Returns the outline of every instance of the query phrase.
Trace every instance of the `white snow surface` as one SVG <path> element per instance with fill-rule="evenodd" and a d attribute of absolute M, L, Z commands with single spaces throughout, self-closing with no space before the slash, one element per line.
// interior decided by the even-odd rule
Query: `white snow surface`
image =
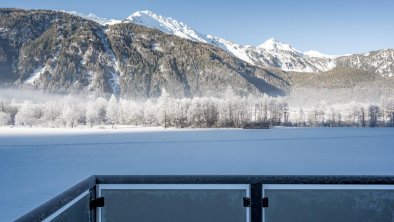
<path fill-rule="evenodd" d="M 293 48 L 291 45 L 283 43 L 275 39 L 276 38 L 273 38 L 269 39 L 260 45 L 256 47 L 262 49 L 264 49 L 270 51 L 287 51 L 295 53 L 300 53 L 300 52 Z"/>
<path fill-rule="evenodd" d="M 120 20 L 111 19 L 103 18 L 99 17 L 91 13 L 87 15 L 82 14 L 75 11 L 61 11 L 67 13 L 84 18 L 98 23 L 102 25 L 112 25 L 117 24 L 123 22 Z"/>
<path fill-rule="evenodd" d="M 309 57 L 324 58 L 330 58 L 332 59 L 343 56 L 341 55 L 327 55 L 315 50 L 310 50 L 305 52 L 304 51 L 304 55 L 311 56 Z"/>
<path fill-rule="evenodd" d="M 152 28 L 158 29 L 163 32 L 170 34 L 176 35 L 180 37 L 195 41 L 202 42 L 206 43 L 207 42 L 204 36 L 198 33 L 185 24 L 174 19 L 161 16 L 154 13 L 146 10 L 147 11 L 138 11 L 126 18 L 126 20 L 130 21 L 134 23 Z"/>
<path fill-rule="evenodd" d="M 229 52 L 238 58 L 253 65 L 255 65 L 255 63 L 252 59 L 248 54 L 248 50 L 253 50 L 253 46 L 244 46 L 225 39 L 211 35 L 207 35 L 207 42 Z"/>
<path fill-rule="evenodd" d="M 33 84 L 39 79 L 42 74 L 44 74 L 47 69 L 46 67 L 40 67 L 38 68 L 31 74 L 29 78 L 24 81 L 25 84 Z"/>
<path fill-rule="evenodd" d="M 0 200 L 0 221 L 11 221 L 33 209 L 91 175 L 224 175 L 376 175 L 394 175 L 393 155 L 394 129 L 385 128 L 276 128 L 269 130 L 214 129 L 177 129 L 147 128 L 97 129 L 51 129 L 29 128 L 0 128 L 0 189 L 2 193 Z"/>
<path fill-rule="evenodd" d="M 112 89 L 113 94 L 114 94 L 118 95 L 120 91 L 120 80 L 121 73 L 118 60 L 117 59 L 114 52 L 113 52 L 106 39 L 103 35 L 103 33 L 100 33 L 99 35 L 100 39 L 104 46 L 104 48 L 106 52 L 110 57 L 108 61 L 108 65 L 113 68 L 113 71 L 111 73 L 112 77 L 109 81 Z"/>

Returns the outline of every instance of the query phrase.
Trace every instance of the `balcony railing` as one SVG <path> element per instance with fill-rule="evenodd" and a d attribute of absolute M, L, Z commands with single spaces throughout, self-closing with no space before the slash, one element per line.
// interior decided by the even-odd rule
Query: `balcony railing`
<path fill-rule="evenodd" d="M 92 176 L 18 219 L 19 222 L 46 221 L 65 221 L 108 222 L 112 221 L 167 222 L 258 222 L 317 221 L 321 222 L 336 221 L 356 222 L 361 221 L 394 221 L 394 176 Z"/>

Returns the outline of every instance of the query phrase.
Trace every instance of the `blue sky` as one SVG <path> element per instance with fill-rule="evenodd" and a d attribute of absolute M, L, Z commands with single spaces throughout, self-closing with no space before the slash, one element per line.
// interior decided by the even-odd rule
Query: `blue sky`
<path fill-rule="evenodd" d="M 272 37 L 289 44 L 302 51 L 313 49 L 329 54 L 342 54 L 363 52 L 385 48 L 394 48 L 394 0 L 327 0 L 323 1 L 315 0 L 225 0 L 127 0 L 7 0 L 0 0 L 0 7 L 59 9 L 70 11 L 77 11 L 85 14 L 92 13 L 101 17 L 122 19 L 136 11 L 143 10 L 150 10 L 161 15 L 174 18 L 184 22 L 194 29 L 204 34 L 212 34 L 242 44 L 257 45 Z"/>

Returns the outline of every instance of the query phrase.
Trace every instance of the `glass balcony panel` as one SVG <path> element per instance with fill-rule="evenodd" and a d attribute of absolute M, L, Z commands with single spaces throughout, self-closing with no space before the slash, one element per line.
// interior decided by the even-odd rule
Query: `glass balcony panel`
<path fill-rule="evenodd" d="M 205 188 L 201 189 L 202 186 L 195 185 L 193 189 L 182 188 L 170 189 L 160 189 L 156 189 L 100 189 L 101 194 L 105 199 L 105 207 L 101 209 L 101 222 L 137 221 L 152 222 L 240 222 L 249 221 L 249 215 L 248 208 L 243 207 L 243 197 L 248 196 L 249 189 L 213 189 Z"/>
<path fill-rule="evenodd" d="M 331 186 L 335 188 L 330 190 L 330 185 L 322 185 L 319 190 L 319 185 L 312 185 L 313 189 L 308 189 L 308 185 L 301 185 L 302 189 L 291 189 L 290 186 L 277 189 L 272 186 L 273 189 L 264 189 L 264 196 L 269 197 L 269 208 L 264 208 L 263 214 L 264 222 L 292 222 L 297 221 L 320 222 L 357 222 L 362 221 L 366 222 L 387 221 L 394 221 L 394 186 L 386 186 L 382 187 L 376 186 L 353 186 L 357 189 L 352 189 L 351 185 Z"/>
<path fill-rule="evenodd" d="M 45 220 L 46 221 L 57 222 L 68 222 L 72 221 L 85 222 L 89 222 L 90 220 L 90 211 L 89 207 L 90 201 L 90 195 L 87 191 L 84 194 L 72 201 L 53 215 Z"/>

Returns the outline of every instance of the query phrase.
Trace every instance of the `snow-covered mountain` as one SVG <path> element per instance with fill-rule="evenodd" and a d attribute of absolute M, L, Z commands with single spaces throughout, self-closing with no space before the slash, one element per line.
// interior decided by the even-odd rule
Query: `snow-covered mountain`
<path fill-rule="evenodd" d="M 307 55 L 297 50 L 290 45 L 281 42 L 275 39 L 270 39 L 255 48 L 259 59 L 257 65 L 263 66 L 276 67 L 286 71 L 307 72 L 320 72 L 329 70 L 334 67 L 333 61 L 330 57 L 326 57 L 311 55 Z"/>
<path fill-rule="evenodd" d="M 311 57 L 324 58 L 329 58 L 334 59 L 341 56 L 336 55 L 327 55 L 315 50 L 310 50 L 303 53 L 303 54 Z"/>
<path fill-rule="evenodd" d="M 384 77 L 394 77 L 394 49 L 384 49 L 382 50 L 374 51 L 362 54 L 357 54 L 340 57 L 335 60 L 338 67 L 349 67 L 369 71 L 377 74 Z"/>
<path fill-rule="evenodd" d="M 81 15 L 76 13 L 42 10 L 0 9 L 0 39 L 4 40 L 0 43 L 0 85 L 35 88 L 59 92 L 83 92 L 97 94 L 115 93 L 127 97 L 145 98 L 158 96 L 163 88 L 167 88 L 170 94 L 179 97 L 208 96 L 219 95 L 230 85 L 238 95 L 261 92 L 273 95 L 283 95 L 296 85 L 303 86 L 305 82 L 326 87 L 352 87 L 358 85 L 371 86 L 373 81 L 379 87 L 383 85 L 389 88 L 394 76 L 394 49 L 379 50 L 373 52 L 337 57 L 327 56 L 315 51 L 303 53 L 289 45 L 274 39 L 270 39 L 258 46 L 241 45 L 213 35 L 204 35 L 195 31 L 186 25 L 170 18 L 166 18 L 147 11 L 135 13 L 124 20 L 112 20 L 100 18 L 94 15 Z M 310 72 L 301 74 L 284 72 L 278 69 L 263 69 L 269 67 L 289 71 Z M 315 74 L 322 71 L 322 75 Z M 335 82 L 344 82 L 339 85 Z"/>
<path fill-rule="evenodd" d="M 118 21 L 99 18 L 93 15 L 83 16 L 74 13 L 46 10 L 0 9 L 0 86 L 42 89 L 48 92 L 71 93 L 78 93 L 104 96 L 110 94 L 115 94 L 125 98 L 147 98 L 159 96 L 164 88 L 172 96 L 179 98 L 183 97 L 208 96 L 221 96 L 229 86 L 236 95 L 242 95 L 266 93 L 274 96 L 283 95 L 288 91 L 289 83 L 282 79 L 273 71 L 269 71 L 249 64 L 210 44 L 190 41 L 184 38 L 166 34 L 162 31 L 135 24 L 129 20 Z M 184 24 L 167 24 L 167 31 L 184 26 Z M 185 33 L 185 30 L 181 30 L 176 34 Z M 189 31 L 190 36 L 195 35 Z M 118 25 L 113 23 L 123 23 Z"/>
<path fill-rule="evenodd" d="M 279 68 L 285 71 L 302 72 L 309 72 L 313 73 L 329 71 L 337 67 L 347 66 L 353 68 L 361 69 L 374 72 L 383 76 L 394 76 L 394 58 L 390 56 L 392 52 L 383 50 L 357 55 L 348 55 L 342 56 L 326 55 L 315 50 L 311 50 L 306 52 L 302 52 L 294 48 L 290 45 L 272 38 L 257 46 L 245 45 L 241 45 L 223 38 L 212 35 L 206 35 L 194 30 L 186 24 L 171 18 L 158 15 L 150 11 L 139 11 L 134 13 L 122 21 L 118 20 L 100 18 L 94 15 L 90 14 L 86 16 L 73 12 L 72 13 L 94 21 L 104 25 L 110 25 L 125 22 L 130 22 L 147 27 L 157 29 L 168 34 L 174 35 L 194 41 L 210 44 L 218 47 L 230 53 L 236 57 L 252 65 L 264 68 Z"/>
<path fill-rule="evenodd" d="M 142 25 L 147 27 L 159 29 L 161 31 L 170 34 L 176 35 L 180 37 L 199 42 L 207 43 L 205 36 L 198 33 L 185 24 L 174 19 L 161 16 L 149 11 L 138 11 L 126 18 L 126 22 L 127 20 L 136 24 Z"/>
<path fill-rule="evenodd" d="M 161 16 L 149 11 L 139 11 L 130 16 L 125 20 L 144 26 L 158 29 L 166 33 L 176 35 L 180 37 L 195 41 L 212 44 L 225 50 L 237 57 L 253 65 L 254 65 L 266 68 L 279 68 L 286 71 L 309 72 L 318 72 L 330 70 L 334 67 L 332 57 L 328 56 L 309 54 L 305 54 L 295 49 L 291 46 L 274 39 L 270 39 L 256 47 L 248 45 L 244 46 L 216 36 L 202 34 L 194 30 L 187 25 L 174 19 Z"/>
<path fill-rule="evenodd" d="M 61 12 L 69 13 L 69 14 L 81 17 L 98 23 L 102 25 L 112 25 L 117 24 L 123 22 L 120 20 L 112 19 L 102 18 L 95 15 L 91 13 L 87 15 L 82 14 L 75 11 L 65 11 L 61 10 Z"/>

